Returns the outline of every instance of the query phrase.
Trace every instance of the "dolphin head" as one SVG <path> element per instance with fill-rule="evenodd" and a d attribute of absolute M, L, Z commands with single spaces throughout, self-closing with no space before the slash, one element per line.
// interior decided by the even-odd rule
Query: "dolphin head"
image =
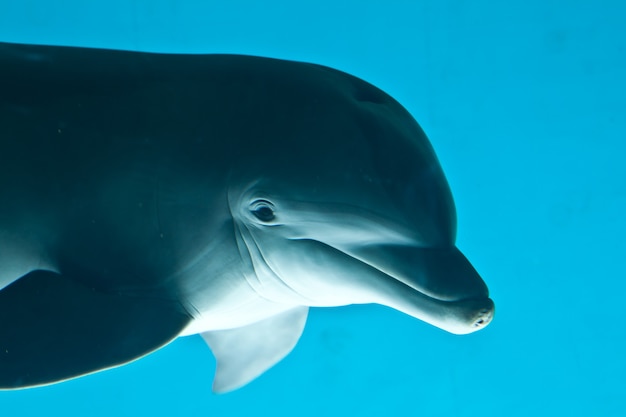
<path fill-rule="evenodd" d="M 464 334 L 479 330 L 490 322 L 495 308 L 485 283 L 455 245 L 456 215 L 451 192 L 431 145 L 418 124 L 404 108 L 384 92 L 358 79 L 343 74 L 332 81 L 340 88 L 325 90 L 328 81 L 310 87 L 309 101 L 291 96 L 289 87 L 277 91 L 277 99 L 258 112 L 255 120 L 263 120 L 261 138 L 247 150 L 233 174 L 228 199 L 240 255 L 247 266 L 246 280 L 262 297 L 279 303 L 315 306 L 335 306 L 359 303 L 377 303 L 391 307 L 453 333 Z M 335 73 L 321 74 L 329 78 Z"/>

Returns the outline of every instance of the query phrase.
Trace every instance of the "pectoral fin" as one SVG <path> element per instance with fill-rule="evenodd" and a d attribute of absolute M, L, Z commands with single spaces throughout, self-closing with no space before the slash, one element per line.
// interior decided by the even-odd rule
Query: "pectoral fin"
<path fill-rule="evenodd" d="M 13 389 L 52 383 L 120 365 L 145 355 L 174 339 L 191 319 L 175 300 L 157 297 L 128 296 L 115 292 L 103 292 L 87 286 L 68 276 L 42 270 L 29 273 L 0 291 L 0 389 Z"/>
<path fill-rule="evenodd" d="M 301 335 L 305 325 L 309 307 L 298 307 L 258 322 L 239 328 L 201 333 L 203 338 L 212 350 L 217 362 L 217 368 L 212 391 L 219 393 L 227 392 L 238 388 L 248 383 L 266 371 L 286 356 L 295 346 Z"/>

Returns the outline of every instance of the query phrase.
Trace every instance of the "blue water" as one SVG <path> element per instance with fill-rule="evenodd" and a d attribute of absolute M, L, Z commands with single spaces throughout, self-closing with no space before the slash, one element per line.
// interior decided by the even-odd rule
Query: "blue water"
<path fill-rule="evenodd" d="M 384 89 L 409 109 L 430 137 L 453 189 L 459 216 L 458 244 L 487 282 L 497 306 L 496 320 L 485 330 L 468 336 L 454 336 L 390 310 L 375 305 L 312 310 L 304 335 L 292 354 L 261 378 L 235 393 L 217 396 L 210 393 L 215 360 L 199 337 L 183 338 L 156 353 L 124 367 L 49 387 L 0 393 L 1 416 L 341 416 L 626 416 L 626 220 L 626 1 L 529 0 L 518 2 L 430 0 L 424 1 L 318 0 L 314 1 L 108 0 L 51 2 L 40 0 L 0 0 L 0 41 L 108 47 L 155 51 L 244 53 L 320 63 L 352 73 Z"/>

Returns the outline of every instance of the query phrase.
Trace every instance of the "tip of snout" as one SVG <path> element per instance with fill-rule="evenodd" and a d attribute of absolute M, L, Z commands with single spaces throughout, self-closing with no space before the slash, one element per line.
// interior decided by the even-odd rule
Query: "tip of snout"
<path fill-rule="evenodd" d="M 487 326 L 492 320 L 494 316 L 495 310 L 495 304 L 491 299 L 487 298 L 484 307 L 479 309 L 476 313 L 471 325 L 475 330 L 479 330 Z"/>
<path fill-rule="evenodd" d="M 492 321 L 495 313 L 495 304 L 490 298 L 484 297 L 486 298 L 477 298 L 464 300 L 455 302 L 463 313 L 458 317 L 459 322 L 448 331 L 457 334 L 467 334 L 475 332 L 484 328 Z"/>

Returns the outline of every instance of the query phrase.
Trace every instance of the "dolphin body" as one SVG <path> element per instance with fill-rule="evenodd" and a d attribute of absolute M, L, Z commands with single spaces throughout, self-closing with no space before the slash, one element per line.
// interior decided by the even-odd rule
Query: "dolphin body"
<path fill-rule="evenodd" d="M 309 307 L 372 303 L 383 304 L 455 334 L 466 334 L 488 325 L 495 309 L 483 280 L 455 246 L 456 214 L 449 187 L 428 139 L 411 115 L 386 93 L 351 75 L 319 65 L 238 55 L 179 55 L 0 43 L 0 389 L 15 389 L 53 383 L 124 364 L 156 350 L 181 335 L 201 334 L 218 360 L 213 389 L 218 393 L 238 388 L 264 372 L 290 352 L 303 331 Z"/>

